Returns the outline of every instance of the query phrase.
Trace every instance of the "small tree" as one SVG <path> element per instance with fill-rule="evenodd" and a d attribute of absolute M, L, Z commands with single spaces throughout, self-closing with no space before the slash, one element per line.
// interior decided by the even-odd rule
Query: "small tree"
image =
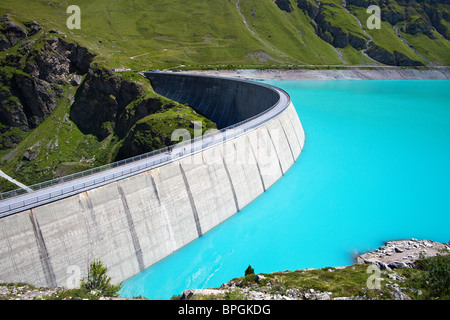
<path fill-rule="evenodd" d="M 83 277 L 80 288 L 86 292 L 97 291 L 100 295 L 109 296 L 117 296 L 118 292 L 121 288 L 121 284 L 117 285 L 111 285 L 111 278 L 107 276 L 107 269 L 100 260 L 93 260 L 90 265 L 87 278 Z"/>
<path fill-rule="evenodd" d="M 254 270 L 251 266 L 250 264 L 245 271 L 245 276 L 254 274 Z"/>

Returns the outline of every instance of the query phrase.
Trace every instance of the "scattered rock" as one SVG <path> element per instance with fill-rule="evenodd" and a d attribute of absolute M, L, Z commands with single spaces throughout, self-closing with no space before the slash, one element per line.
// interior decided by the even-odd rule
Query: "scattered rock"
<path fill-rule="evenodd" d="M 395 300 L 411 300 L 411 299 L 408 295 L 403 292 L 398 288 L 393 286 L 394 291 L 393 294 Z"/>
<path fill-rule="evenodd" d="M 27 285 L 14 286 L 10 285 L 0 285 L 0 299 L 13 300 L 45 300 L 62 290 L 61 288 L 34 288 Z"/>
<path fill-rule="evenodd" d="M 332 300 L 351 300 L 351 298 L 349 297 L 337 297 Z"/>
<path fill-rule="evenodd" d="M 267 278 L 263 275 L 257 275 L 256 280 L 257 283 L 260 283 L 261 279 L 262 280 Z"/>
<path fill-rule="evenodd" d="M 40 150 L 28 150 L 24 153 L 23 158 L 23 160 L 31 162 L 35 160 L 38 156 L 40 154 Z"/>
<path fill-rule="evenodd" d="M 287 296 L 292 298 L 295 299 L 299 299 L 300 296 L 301 298 L 301 293 L 299 289 L 289 289 L 285 291 Z"/>
<path fill-rule="evenodd" d="M 388 264 L 388 267 L 392 269 L 402 269 L 407 267 L 407 264 L 403 262 L 399 262 L 395 261 L 396 262 L 392 262 Z"/>
<path fill-rule="evenodd" d="M 411 240 L 390 241 L 376 250 L 356 257 L 356 264 L 373 264 L 378 266 L 382 270 L 386 270 L 410 267 L 418 258 L 423 257 L 437 256 L 443 250 L 450 251 L 449 247 L 445 244 L 426 240 L 409 239 Z"/>
<path fill-rule="evenodd" d="M 181 298 L 181 300 L 187 300 L 197 295 L 206 295 L 210 296 L 221 295 L 225 294 L 225 292 L 224 290 L 212 289 L 189 289 L 191 290 L 186 290 L 182 293 Z"/>
<path fill-rule="evenodd" d="M 71 85 L 75 86 L 79 86 L 80 85 L 82 80 L 82 76 L 80 75 L 74 75 L 70 80 Z"/>

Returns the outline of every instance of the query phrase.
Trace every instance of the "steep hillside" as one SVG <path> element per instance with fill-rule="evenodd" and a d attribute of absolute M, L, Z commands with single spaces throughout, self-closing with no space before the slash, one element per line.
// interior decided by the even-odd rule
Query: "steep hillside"
<path fill-rule="evenodd" d="M 171 139 L 171 133 L 176 128 L 186 128 L 193 134 L 192 121 L 201 121 L 206 129 L 215 128 L 215 124 L 198 114 L 190 106 L 182 105 L 155 94 L 148 80 L 132 72 L 116 73 L 94 61 L 96 57 L 87 48 L 68 40 L 66 36 L 56 31 L 48 32 L 36 22 L 24 23 L 9 16 L 1 16 L 0 26 L 3 39 L 0 57 L 0 169 L 10 176 L 27 185 L 45 181 L 165 147 L 174 143 Z M 2 179 L 0 183 L 0 191 L 16 189 L 16 186 Z M 152 122 L 156 118 L 164 118 L 163 122 L 156 124 Z M 150 124 L 142 129 L 143 122 Z M 144 140 L 135 137 L 145 136 Z"/>
<path fill-rule="evenodd" d="M 237 0 L 153 0 L 118 0 L 114 1 L 96 0 L 80 0 L 76 3 L 81 9 L 81 30 L 68 30 L 66 26 L 68 4 L 57 0 L 40 1 L 28 0 L 3 0 L 0 6 L 0 13 L 10 13 L 24 21 L 35 20 L 45 27 L 65 32 L 69 39 L 81 43 L 97 55 L 97 60 L 106 63 L 111 69 L 123 66 L 135 69 L 190 68 L 217 65 L 228 67 L 280 65 L 356 65 L 379 64 L 412 66 L 427 65 L 449 65 L 449 46 L 450 5 L 447 0 L 425 0 L 421 1 L 405 0 Z M 381 8 L 382 28 L 369 30 L 366 22 L 370 15 L 366 11 L 367 7 L 374 4 Z"/>

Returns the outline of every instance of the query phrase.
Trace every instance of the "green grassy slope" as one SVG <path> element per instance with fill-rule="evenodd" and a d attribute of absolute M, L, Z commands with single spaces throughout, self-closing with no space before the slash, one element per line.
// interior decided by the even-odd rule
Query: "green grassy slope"
<path fill-rule="evenodd" d="M 413 52 L 405 43 L 401 41 L 393 27 L 389 22 L 385 21 L 381 21 L 381 29 L 373 29 L 365 28 L 366 32 L 372 37 L 372 41 L 385 49 L 390 52 L 398 51 L 404 54 L 410 58 L 419 60 L 425 62 Z M 366 9 L 361 7 L 355 6 L 349 6 L 350 10 L 360 21 L 364 21 L 367 16 Z"/>
<path fill-rule="evenodd" d="M 49 32 L 50 29 L 44 29 L 19 41 L 16 45 L 0 53 L 0 168 L 7 174 L 28 186 L 110 163 L 119 160 L 165 147 L 174 143 L 171 139 L 172 132 L 176 129 L 188 129 L 193 137 L 193 130 L 190 126 L 192 121 L 201 121 L 205 131 L 217 127 L 210 120 L 198 114 L 191 108 L 157 95 L 146 78 L 133 72 L 123 72 L 115 73 L 105 67 L 102 61 L 93 63 L 84 71 L 77 67 L 70 72 L 68 59 L 63 52 L 75 52 L 64 35 Z M 0 193 L 19 188 L 4 179 L 0 179 Z M 8 24 L 23 25 L 16 16 L 10 15 Z M 0 23 L 0 34 L 8 36 L 11 32 L 4 32 Z M 78 73 L 79 83 L 70 81 Z M 85 53 L 80 49 L 80 60 Z M 48 108 L 52 108 L 47 114 L 42 115 Z M 27 121 L 19 120 L 26 116 Z M 74 65 L 78 60 L 72 58 Z M 22 82 L 29 84 L 23 87 Z"/>
<path fill-rule="evenodd" d="M 281 10 L 271 1 L 248 0 L 239 2 L 242 14 L 244 15 L 251 30 L 258 34 L 263 41 L 272 47 L 277 49 L 283 53 L 281 62 L 290 58 L 290 62 L 322 65 L 323 64 L 341 64 L 339 56 L 333 47 L 316 36 L 313 26 L 309 22 L 306 16 L 301 10 L 297 9 L 289 13 Z M 285 62 L 289 63 L 289 60 Z"/>
<path fill-rule="evenodd" d="M 233 2 L 219 0 L 197 1 L 171 1 L 167 0 L 151 1 L 142 1 L 118 0 L 114 1 L 100 0 L 95 1 L 81 0 L 76 3 L 81 9 L 81 30 L 67 30 L 66 21 L 69 15 L 65 13 L 66 5 L 58 6 L 56 1 L 49 1 L 52 5 L 46 5 L 47 2 L 24 0 L 18 8 L 17 1 L 4 0 L 0 6 L 3 12 L 12 12 L 20 19 L 36 19 L 45 26 L 65 32 L 69 37 L 86 45 L 100 56 L 99 60 L 106 63 L 111 67 L 123 66 L 135 69 L 148 69 L 172 67 L 184 64 L 210 64 L 218 62 L 226 64 L 254 63 L 258 61 L 250 56 L 243 59 L 250 52 L 264 49 L 262 45 L 244 28 L 240 17 Z"/>
<path fill-rule="evenodd" d="M 81 8 L 82 30 L 68 30 L 66 24 L 68 3 L 55 0 L 42 1 L 28 0 L 1 0 L 0 13 L 9 13 L 21 20 L 35 20 L 45 27 L 62 31 L 72 40 L 78 41 L 99 55 L 98 60 L 113 68 L 124 67 L 135 69 L 158 69 L 181 66 L 216 65 L 250 66 L 254 65 L 293 64 L 322 65 L 370 63 L 378 64 L 371 59 L 363 58 L 361 51 L 342 50 L 343 60 L 331 45 L 319 37 L 313 26 L 315 23 L 305 10 L 298 8 L 299 0 L 285 0 L 291 3 L 292 12 L 283 11 L 271 0 L 156 0 L 152 1 L 138 0 L 78 0 L 77 5 Z M 341 0 L 328 0 L 320 4 L 327 22 L 367 41 L 367 34 L 361 28 L 359 22 L 364 25 L 368 17 L 364 1 L 352 1 L 347 1 L 347 12 Z M 434 39 L 424 39 L 421 33 L 405 37 L 420 53 L 436 64 L 448 64 L 448 42 L 440 34 Z M 429 3 L 412 5 L 408 2 L 389 0 L 387 9 L 380 3 L 384 13 L 397 10 L 408 19 L 396 23 L 401 27 L 401 23 L 410 25 L 422 20 L 429 24 L 429 19 L 420 6 L 433 6 Z M 384 21 L 382 30 L 373 30 L 370 34 L 380 46 L 391 52 L 392 47 L 398 48 L 407 56 L 416 61 L 422 60 L 397 38 L 389 22 Z M 448 14 L 440 17 L 442 28 L 448 27 L 449 4 L 433 4 L 439 11 Z M 425 50 L 431 47 L 440 47 L 442 50 Z M 238 9 L 247 21 L 245 25 Z M 314 4 L 316 0 L 304 0 Z M 352 5 L 356 2 L 359 6 Z"/>

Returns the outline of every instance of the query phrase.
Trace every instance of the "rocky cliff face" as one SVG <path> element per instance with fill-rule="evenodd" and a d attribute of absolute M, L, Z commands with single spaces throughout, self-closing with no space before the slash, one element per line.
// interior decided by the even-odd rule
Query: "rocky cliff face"
<path fill-rule="evenodd" d="M 381 47 L 372 43 L 366 51 L 366 54 L 375 60 L 387 65 L 400 66 L 423 66 L 423 63 L 411 59 L 402 53 L 394 50 L 392 53 Z"/>
<path fill-rule="evenodd" d="M 85 80 L 78 90 L 74 103 L 71 108 L 70 117 L 84 133 L 95 135 L 100 141 L 113 134 L 120 139 L 126 138 L 132 128 L 134 133 L 142 131 L 147 132 L 151 137 L 152 131 L 148 124 L 137 124 L 138 121 L 150 115 L 157 113 L 163 113 L 168 110 L 177 106 L 178 104 L 156 95 L 148 94 L 143 86 L 131 80 L 125 79 L 119 75 L 108 69 L 92 68 L 87 74 Z M 130 146 L 131 153 L 126 152 L 121 156 L 125 157 L 161 148 L 170 144 L 170 134 L 168 138 L 161 138 L 163 143 L 146 145 L 136 149 L 134 146 Z"/>
<path fill-rule="evenodd" d="M 310 16 L 312 24 L 315 28 L 317 35 L 324 40 L 337 48 L 343 48 L 349 45 L 358 50 L 365 48 L 368 40 L 359 35 L 351 32 L 341 25 L 334 23 L 329 20 L 331 10 L 338 10 L 342 8 L 333 3 L 324 3 L 313 0 L 297 0 L 297 6 L 302 9 Z M 345 14 L 346 12 L 342 10 L 341 14 Z"/>
<path fill-rule="evenodd" d="M 289 0 L 276 0 L 275 2 L 278 7 L 282 10 L 286 11 L 287 12 L 292 12 L 293 10 L 292 4 L 291 4 Z"/>
<path fill-rule="evenodd" d="M 28 30 L 23 28 L 9 17 L 3 16 L 2 32 L 3 38 L 0 44 L 1 49 L 5 50 L 17 45 L 0 63 L 0 149 L 9 149 L 20 141 L 21 132 L 26 132 L 39 126 L 43 119 L 50 115 L 55 108 L 63 92 L 63 87 L 74 74 L 85 74 L 88 70 L 94 56 L 85 48 L 66 41 L 57 36 L 47 38 L 33 37 L 39 32 L 40 28 L 36 23 L 30 23 Z M 11 134 L 12 130 L 16 134 Z"/>
<path fill-rule="evenodd" d="M 184 122 L 177 118 L 179 104 L 156 94 L 146 78 L 131 72 L 117 73 L 93 61 L 95 57 L 87 48 L 67 40 L 65 35 L 56 31 L 45 32 L 36 22 L 20 23 L 5 15 L 1 20 L 0 57 L 0 150 L 10 150 L 0 160 L 2 170 L 27 185 L 45 181 L 140 154 L 171 145 L 171 134 L 173 130 L 183 128 L 188 129 L 193 119 L 208 124 L 204 129 L 216 127 L 207 119 L 194 113 L 190 106 L 182 106 L 188 113 L 183 114 Z M 158 116 L 138 122 L 154 114 Z M 0 182 L 0 191 L 5 191 Z"/>
<path fill-rule="evenodd" d="M 143 88 L 133 82 L 124 80 L 119 76 L 114 74 L 113 71 L 106 69 L 93 69 L 88 72 L 85 80 L 79 89 L 77 93 L 75 101 L 71 109 L 70 117 L 78 126 L 82 131 L 88 134 L 94 134 L 98 139 L 103 140 L 116 130 L 118 120 L 124 118 L 125 109 L 131 102 L 144 93 Z M 126 123 L 122 123 L 119 127 L 121 127 L 121 137 L 128 127 Z"/>
<path fill-rule="evenodd" d="M 447 0 L 425 0 L 420 2 L 399 0 L 377 0 L 373 1 L 363 0 L 350 0 L 339 2 L 331 0 L 320 1 L 314 0 L 297 0 L 297 6 L 309 16 L 318 36 L 338 49 L 349 45 L 358 50 L 367 50 L 366 54 L 373 59 L 384 64 L 398 66 L 422 66 L 422 62 L 414 60 L 402 53 L 385 47 L 364 36 L 363 26 L 365 21 L 360 21 L 361 27 L 352 26 L 352 20 L 356 19 L 355 12 L 361 8 L 365 9 L 372 5 L 378 5 L 381 10 L 381 20 L 389 23 L 403 32 L 413 35 L 423 34 L 432 39 L 436 38 L 435 31 L 441 34 L 444 38 L 449 39 L 450 33 L 447 26 L 450 21 L 450 8 Z"/>
<path fill-rule="evenodd" d="M 449 31 L 446 25 L 450 20 L 450 15 L 448 6 L 449 2 L 445 0 L 428 0 L 420 1 L 394 0 L 386 0 L 382 1 L 376 0 L 372 1 L 364 0 L 347 0 L 347 5 L 352 5 L 365 8 L 372 4 L 380 6 L 381 12 L 381 19 L 388 22 L 392 25 L 399 23 L 403 23 L 403 29 L 406 33 L 413 34 L 422 33 L 432 38 L 434 37 L 431 31 L 433 28 L 436 30 L 448 40 L 450 35 Z"/>
<path fill-rule="evenodd" d="M 13 21 L 9 16 L 5 15 L 0 18 L 0 51 L 4 51 L 12 47 L 27 37 L 28 33 L 27 30 L 14 21 Z"/>
<path fill-rule="evenodd" d="M 367 40 L 358 35 L 346 30 L 342 27 L 327 20 L 328 16 L 327 5 L 319 5 L 319 9 L 314 19 L 317 27 L 316 31 L 321 38 L 331 44 L 337 48 L 343 48 L 349 45 L 358 50 L 360 50 L 366 47 Z M 331 3 L 332 4 L 327 4 L 331 7 L 337 8 L 337 6 Z"/>

